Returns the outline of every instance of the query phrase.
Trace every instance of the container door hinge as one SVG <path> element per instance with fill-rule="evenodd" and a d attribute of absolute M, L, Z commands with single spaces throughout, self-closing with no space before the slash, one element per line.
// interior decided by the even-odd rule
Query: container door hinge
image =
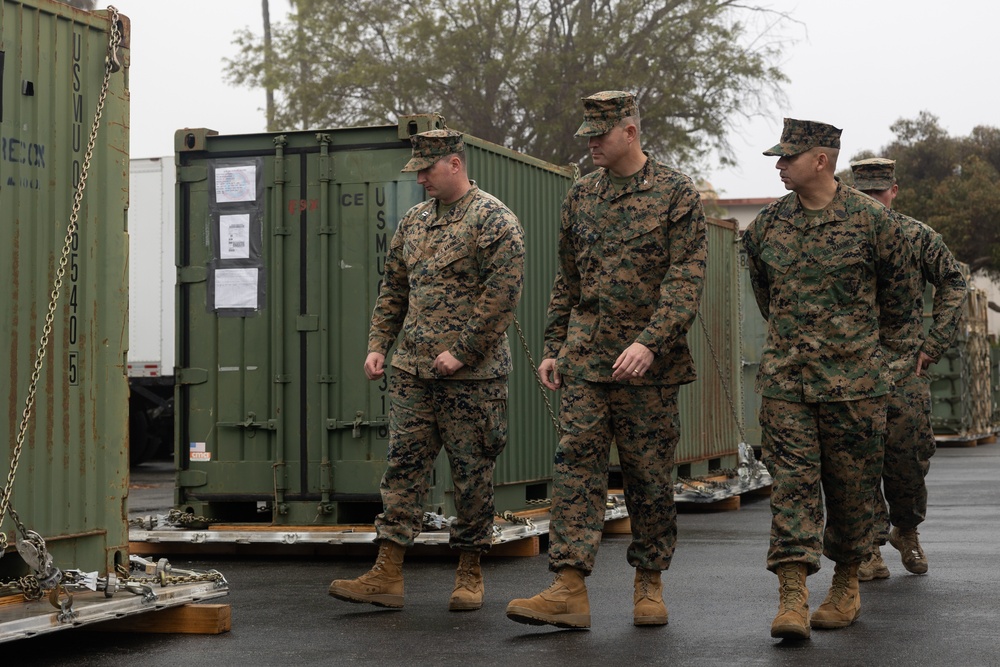
<path fill-rule="evenodd" d="M 208 176 L 208 171 L 207 166 L 195 165 L 193 166 L 182 166 L 177 169 L 177 179 L 179 183 L 188 183 L 201 182 L 207 180 Z"/>
<path fill-rule="evenodd" d="M 178 487 L 193 487 L 202 486 L 207 484 L 207 472 L 200 470 L 187 469 L 178 471 L 177 480 Z"/>
<path fill-rule="evenodd" d="M 176 383 L 182 385 L 187 385 L 202 384 L 208 382 L 208 373 L 207 369 L 197 368 L 177 368 L 175 371 Z"/>
<path fill-rule="evenodd" d="M 179 284 L 200 283 L 206 281 L 208 275 L 207 268 L 203 266 L 189 266 L 185 267 L 179 267 L 177 271 L 177 279 Z"/>
<path fill-rule="evenodd" d="M 317 315 L 311 315 L 305 314 L 297 316 L 297 331 L 303 332 L 304 331 L 317 331 L 319 328 L 319 319 Z"/>

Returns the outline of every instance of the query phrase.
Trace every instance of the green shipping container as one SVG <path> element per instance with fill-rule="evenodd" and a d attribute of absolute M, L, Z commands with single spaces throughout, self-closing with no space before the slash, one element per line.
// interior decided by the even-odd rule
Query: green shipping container
<path fill-rule="evenodd" d="M 756 379 L 767 334 L 767 323 L 762 316 L 756 301 L 750 279 L 746 253 L 741 247 L 738 254 L 740 263 L 739 280 L 742 303 L 741 314 L 742 372 L 744 391 L 744 407 L 743 412 L 747 442 L 758 451 L 762 445 L 762 437 L 759 417 L 761 397 L 755 390 Z"/>
<path fill-rule="evenodd" d="M 55 567 L 106 572 L 127 561 L 127 383 L 124 366 L 127 343 L 127 290 L 128 94 L 129 23 L 119 15 L 121 69 L 111 75 L 89 170 L 85 158 L 104 79 L 112 25 L 107 11 L 85 12 L 48 0 L 3 1 L 0 10 L 0 147 L 0 218 L 4 242 L 0 246 L 0 269 L 6 280 L 0 295 L 0 342 L 9 376 L 2 386 L 4 410 L 0 411 L 0 426 L 8 438 L 3 479 L 17 460 L 10 504 L 26 529 L 37 532 L 45 541 Z M 38 378 L 33 410 L 18 457 L 16 445 L 56 272 L 63 254 L 77 184 L 86 175 L 86 187 L 79 210 L 77 231 L 69 236 L 64 276 Z M 15 552 L 0 559 L 0 579 L 27 574 L 27 566 Z M 1 524 L 11 548 L 21 534 L 9 512 Z"/>
<path fill-rule="evenodd" d="M 695 362 L 698 380 L 681 388 L 678 400 L 681 424 L 681 437 L 675 457 L 676 476 L 685 478 L 705 476 L 711 471 L 737 468 L 743 415 L 743 380 L 740 363 L 740 302 L 737 245 L 737 224 L 733 221 L 709 218 L 707 222 L 708 257 L 706 278 L 698 315 L 688 334 L 688 341 Z"/>
<path fill-rule="evenodd" d="M 444 126 L 439 115 L 404 116 L 399 125 L 292 133 L 221 136 L 207 129 L 177 131 L 177 381 L 175 397 L 177 478 L 174 501 L 180 509 L 221 521 L 289 525 L 370 523 L 381 509 L 379 486 L 387 452 L 387 382 L 371 383 L 363 375 L 369 320 L 379 289 L 382 267 L 394 229 L 404 212 L 425 197 L 413 174 L 399 172 L 410 156 L 409 135 Z M 545 310 L 555 270 L 560 205 L 575 173 L 467 136 L 469 172 L 481 188 L 505 201 L 520 218 L 528 246 L 525 292 L 517 312 L 531 354 L 541 352 Z M 556 430 L 514 327 L 510 333 L 515 366 L 510 382 L 508 447 L 498 461 L 496 480 L 497 510 L 519 510 L 549 496 Z M 424 509 L 447 516 L 454 514 L 448 463 L 440 456 Z"/>
<path fill-rule="evenodd" d="M 681 433 L 675 456 L 674 478 L 686 479 L 704 477 L 712 473 L 735 469 L 739 462 L 739 443 L 743 441 L 744 383 L 741 366 L 739 269 L 737 249 L 737 225 L 735 221 L 708 218 L 707 223 L 708 256 L 706 276 L 698 314 L 687 336 L 698 379 L 681 387 L 678 398 Z M 621 488 L 619 456 L 616 449 L 611 449 L 612 488 Z"/>

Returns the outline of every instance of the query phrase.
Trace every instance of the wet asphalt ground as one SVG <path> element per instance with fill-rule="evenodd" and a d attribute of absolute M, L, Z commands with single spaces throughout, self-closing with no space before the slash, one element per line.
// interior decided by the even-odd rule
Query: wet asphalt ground
<path fill-rule="evenodd" d="M 371 565 L 372 557 L 279 557 L 168 556 L 178 567 L 221 570 L 232 586 L 229 596 L 211 601 L 232 605 L 232 631 L 221 635 L 123 634 L 73 629 L 2 645 L 5 665 L 211 666 L 300 665 L 517 665 L 521 667 L 609 665 L 667 665 L 680 666 L 751 665 L 1000 666 L 1000 444 L 939 449 L 930 466 L 928 519 L 919 530 L 930 567 L 927 576 L 908 575 L 892 546 L 882 551 L 892 573 L 889 579 L 862 583 L 862 616 L 852 627 L 840 630 L 813 630 L 811 640 L 785 643 L 768 636 L 777 607 L 777 578 L 764 569 L 770 515 L 767 497 L 745 498 L 739 511 L 680 513 L 678 549 L 664 580 L 670 619 L 668 626 L 637 628 L 631 624 L 632 569 L 626 563 L 627 536 L 605 536 L 593 575 L 588 580 L 593 628 L 573 631 L 512 623 L 503 613 L 509 599 L 533 595 L 550 584 L 545 557 L 485 558 L 486 603 L 479 612 L 448 612 L 455 559 L 408 554 L 405 565 L 406 607 L 398 611 L 342 602 L 326 595 L 330 579 L 359 576 Z M 131 514 L 164 512 L 173 498 L 171 464 L 154 462 L 133 471 L 129 505 Z M 822 571 L 808 579 L 813 610 L 824 597 L 832 575 L 832 563 L 824 560 Z"/>

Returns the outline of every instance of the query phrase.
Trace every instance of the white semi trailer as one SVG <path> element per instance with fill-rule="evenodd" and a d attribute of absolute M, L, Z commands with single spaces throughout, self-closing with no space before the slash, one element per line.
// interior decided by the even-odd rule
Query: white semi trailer
<path fill-rule="evenodd" d="M 174 325 L 175 318 L 174 293 L 176 276 L 175 261 L 175 164 L 172 156 L 135 159 L 130 160 L 130 188 L 128 217 L 129 245 L 129 346 L 127 360 L 130 389 L 130 463 L 136 465 L 155 457 L 169 456 L 172 451 L 175 340 Z"/>

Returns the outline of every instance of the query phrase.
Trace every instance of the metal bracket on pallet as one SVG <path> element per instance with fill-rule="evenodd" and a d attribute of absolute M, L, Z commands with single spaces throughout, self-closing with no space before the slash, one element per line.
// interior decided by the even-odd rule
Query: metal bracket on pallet
<path fill-rule="evenodd" d="M 132 524 L 128 539 L 133 542 L 168 544 L 265 544 L 328 545 L 371 544 L 377 536 L 373 530 L 330 526 L 328 530 L 304 530 L 298 531 L 291 527 L 274 527 L 270 530 L 205 530 L 197 531 L 155 527 L 157 522 L 151 522 L 150 529 Z M 516 522 L 509 521 L 495 522 L 493 530 L 493 544 L 499 544 L 549 534 L 549 517 L 542 516 Z M 441 517 L 442 529 L 422 531 L 415 540 L 416 544 L 435 545 L 447 545 L 450 537 L 447 525 L 448 519 Z M 622 494 L 608 495 L 608 503 L 605 513 L 605 521 L 626 518 L 628 514 Z M 427 514 L 424 522 L 430 517 L 436 520 L 439 515 Z"/>
<path fill-rule="evenodd" d="M 699 479 L 679 479 L 675 485 L 674 500 L 680 502 L 709 503 L 727 499 L 751 491 L 771 486 L 772 479 L 765 466 L 755 458 L 752 447 L 742 441 L 739 445 L 739 463 L 734 475 L 730 476 L 723 480 Z"/>
<path fill-rule="evenodd" d="M 132 555 L 130 559 L 130 571 L 126 576 L 109 572 L 106 577 L 99 577 L 98 573 L 66 570 L 63 586 L 68 598 L 26 600 L 17 604 L 0 604 L 0 643 L 83 625 L 215 598 L 228 594 L 228 581 L 217 571 L 202 572 L 173 568 L 164 557 L 154 562 Z M 115 596 L 115 591 L 132 593 L 125 596 Z"/>

